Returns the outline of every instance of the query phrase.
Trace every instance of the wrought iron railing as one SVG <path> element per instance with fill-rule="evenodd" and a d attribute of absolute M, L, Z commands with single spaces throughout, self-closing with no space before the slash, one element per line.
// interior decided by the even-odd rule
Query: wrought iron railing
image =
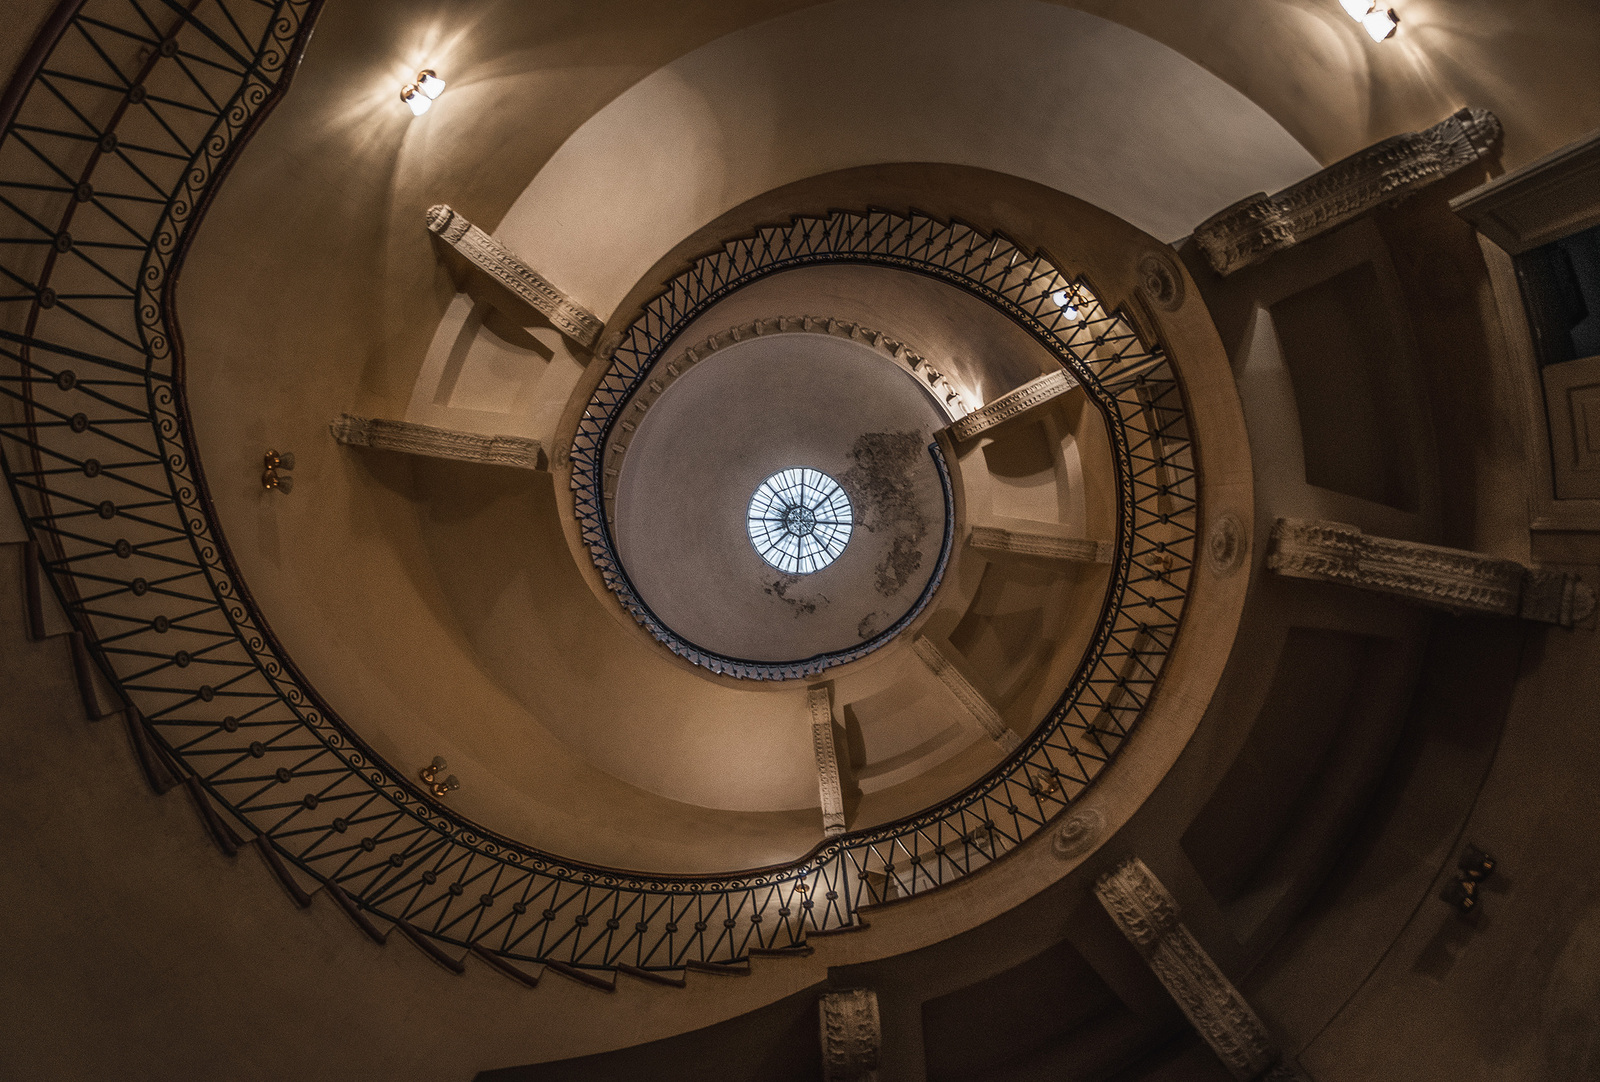
<path fill-rule="evenodd" d="M 496 835 L 439 806 L 377 756 L 320 699 L 281 651 L 236 572 L 206 492 L 183 394 L 184 361 L 172 286 L 202 213 L 244 141 L 285 91 L 321 0 L 89 0 L 61 5 L 0 105 L 0 465 L 44 558 L 44 568 L 95 661 L 118 690 L 136 733 L 205 800 L 221 806 L 221 829 L 251 831 L 273 859 L 331 887 L 361 915 L 388 919 L 430 943 L 467 947 L 500 958 L 578 967 L 668 970 L 800 945 L 810 933 L 854 926 L 861 906 L 926 891 L 983 867 L 1037 831 L 1100 773 L 1142 712 L 1180 625 L 1194 545 L 1195 477 L 1182 396 L 1169 364 L 1084 290 L 1080 322 L 1066 322 L 1041 299 L 1064 283 L 1047 261 L 959 225 L 877 214 L 799 220 L 709 256 L 652 303 L 626 333 L 602 392 L 610 405 L 578 433 L 576 507 L 592 545 L 596 511 L 589 481 L 610 415 L 695 311 L 747 281 L 802 262 L 859 261 L 931 274 L 980 296 L 1023 326 L 1073 370 L 1108 421 L 1122 494 L 1118 552 L 1100 632 L 1055 710 L 1004 764 L 953 800 L 914 818 L 833 839 L 792 864 L 717 877 L 637 875 L 561 859 Z"/>

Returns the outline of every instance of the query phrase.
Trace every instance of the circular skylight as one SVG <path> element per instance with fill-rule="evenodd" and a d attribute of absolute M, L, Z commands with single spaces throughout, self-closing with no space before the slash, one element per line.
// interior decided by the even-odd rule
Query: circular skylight
<path fill-rule="evenodd" d="M 786 469 L 764 480 L 752 496 L 747 513 L 747 530 L 757 553 L 770 565 L 788 574 L 809 574 L 828 566 L 841 554 L 850 538 L 853 516 L 849 499 L 837 481 L 820 471 L 799 467 Z"/>

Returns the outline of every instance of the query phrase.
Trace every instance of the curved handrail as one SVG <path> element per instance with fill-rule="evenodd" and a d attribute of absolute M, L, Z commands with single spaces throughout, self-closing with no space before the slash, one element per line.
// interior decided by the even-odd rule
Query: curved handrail
<path fill-rule="evenodd" d="M 802 943 L 808 933 L 855 925 L 860 906 L 931 889 L 983 867 L 1042 827 L 1103 769 L 1143 710 L 1181 620 L 1194 544 L 1195 477 L 1180 385 L 1161 353 L 1144 347 L 1124 318 L 1086 300 L 1078 328 L 1056 326 L 1032 293 L 1055 270 L 1044 260 L 958 224 L 874 214 L 802 220 L 761 233 L 744 247 L 779 244 L 789 261 L 868 261 L 932 274 L 985 297 L 1070 364 L 1109 421 L 1123 499 L 1113 589 L 1096 643 L 1056 709 L 1007 761 L 951 801 L 907 820 L 828 840 L 802 859 L 771 868 L 713 876 L 639 875 L 559 858 L 497 835 L 428 800 L 336 717 L 284 655 L 239 576 L 207 494 L 190 427 L 173 284 L 198 222 L 240 148 L 286 90 L 321 0 L 88 0 L 55 20 L 0 135 L 0 441 L 0 465 L 68 613 L 142 731 L 172 764 L 287 862 L 333 886 L 361 908 L 434 940 L 508 958 L 588 968 L 669 969 Z M 635 322 L 614 358 L 640 373 L 672 338 L 648 329 L 673 302 L 670 288 Z M 725 249 L 689 273 L 726 270 L 720 289 L 736 276 Z"/>

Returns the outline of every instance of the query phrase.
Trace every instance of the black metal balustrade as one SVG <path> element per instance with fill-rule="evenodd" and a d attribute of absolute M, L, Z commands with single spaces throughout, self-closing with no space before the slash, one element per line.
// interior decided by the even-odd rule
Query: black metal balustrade
<path fill-rule="evenodd" d="M 321 0 L 87 0 L 58 8 L 0 107 L 0 462 L 55 588 L 96 663 L 116 687 L 153 771 L 170 769 L 191 788 L 219 839 L 250 832 L 277 867 L 320 881 L 361 920 L 390 920 L 431 948 L 470 948 L 489 957 L 588 969 L 671 970 L 803 945 L 808 934 L 857 925 L 860 907 L 925 891 L 980 869 L 1037 831 L 1100 773 L 1142 712 L 1180 625 L 1194 548 L 1195 473 L 1182 396 L 1168 362 L 1082 289 L 1081 320 L 1069 322 L 1047 297 L 1065 283 L 1047 261 L 957 224 L 879 214 L 798 220 L 707 257 L 669 287 L 625 333 L 599 400 L 574 444 L 576 509 L 602 568 L 609 567 L 598 498 L 598 459 L 611 418 L 694 314 L 741 284 L 804 262 L 851 261 L 917 270 L 976 293 L 1030 331 L 1076 375 L 1109 424 L 1121 492 L 1118 553 L 1099 634 L 1054 711 L 1003 765 L 954 799 L 913 819 L 831 839 L 803 859 L 778 867 L 716 877 L 636 875 L 567 861 L 495 835 L 431 801 L 404 773 L 379 760 L 298 675 L 257 612 L 224 543 L 192 443 L 173 283 L 206 206 L 244 142 L 286 90 Z"/>

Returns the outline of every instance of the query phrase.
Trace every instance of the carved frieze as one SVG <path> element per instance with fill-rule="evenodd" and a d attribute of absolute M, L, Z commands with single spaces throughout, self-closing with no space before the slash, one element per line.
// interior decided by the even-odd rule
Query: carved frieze
<path fill-rule="evenodd" d="M 1186 926 L 1177 902 L 1143 862 L 1133 856 L 1099 879 L 1095 894 L 1123 934 L 1136 947 L 1203 1039 L 1208 1043 L 1236 1079 L 1250 1080 L 1279 1065 L 1282 1057 L 1262 1022 Z"/>
<path fill-rule="evenodd" d="M 1004 753 L 1016 749 L 1020 741 L 1016 733 L 1007 726 L 997 711 L 943 653 L 937 645 L 919 633 L 914 640 L 913 649 L 926 666 L 956 697 L 989 738 L 995 742 Z"/>
<path fill-rule="evenodd" d="M 821 807 L 824 835 L 842 834 L 847 828 L 841 780 L 833 734 L 832 699 L 830 686 L 819 685 L 808 688 L 808 706 L 811 720 L 814 749 L 818 772 Z"/>
<path fill-rule="evenodd" d="M 1271 196 L 1261 192 L 1227 208 L 1196 227 L 1193 237 L 1217 273 L 1227 275 L 1344 223 L 1365 212 L 1424 187 L 1488 155 L 1501 135 L 1500 121 L 1488 110 L 1470 108 L 1461 110 L 1425 131 L 1399 135 L 1372 145 Z"/>
<path fill-rule="evenodd" d="M 1341 584 L 1387 594 L 1454 611 L 1513 616 L 1570 627 L 1588 618 L 1594 610 L 1594 594 L 1578 577 L 1567 573 L 1530 569 L 1517 562 L 1466 551 L 1366 535 L 1356 527 L 1333 522 L 1281 519 L 1274 526 L 1266 567 L 1284 576 Z"/>
<path fill-rule="evenodd" d="M 436 458 L 537 470 L 545 468 L 545 458 L 537 440 L 522 437 L 485 435 L 444 429 L 415 423 L 344 414 L 329 424 L 330 432 L 338 443 Z"/>
<path fill-rule="evenodd" d="M 552 325 L 584 347 L 592 347 L 603 328 L 603 321 L 577 303 L 480 228 L 474 225 L 447 205 L 433 206 L 427 213 L 427 225 L 430 230 L 480 268 L 549 319 Z"/>
<path fill-rule="evenodd" d="M 1074 389 L 1078 384 L 1077 380 L 1063 369 L 1037 378 L 991 401 L 952 424 L 949 430 L 951 438 L 957 443 L 971 439 Z"/>
<path fill-rule="evenodd" d="M 970 546 L 981 551 L 1038 557 L 1058 560 L 1091 563 L 1111 563 L 1115 545 L 1110 542 L 1013 531 L 994 527 L 973 526 L 969 531 L 968 542 Z"/>
<path fill-rule="evenodd" d="M 652 370 L 652 378 L 635 392 L 627 409 L 605 443 L 603 481 L 607 519 L 614 525 L 614 500 L 626 453 L 634 433 L 652 407 L 671 386 L 697 364 L 736 343 L 763 336 L 781 334 L 824 334 L 865 344 L 915 378 L 940 405 L 947 418 L 953 421 L 963 416 L 965 408 L 959 394 L 944 375 L 906 343 L 853 321 L 807 315 L 758 318 L 715 333 L 688 345 Z"/>
<path fill-rule="evenodd" d="M 819 999 L 820 1031 L 823 1059 L 823 1077 L 826 1082 L 875 1082 L 881 1050 L 881 1024 L 876 994 L 867 988 L 823 994 Z"/>

